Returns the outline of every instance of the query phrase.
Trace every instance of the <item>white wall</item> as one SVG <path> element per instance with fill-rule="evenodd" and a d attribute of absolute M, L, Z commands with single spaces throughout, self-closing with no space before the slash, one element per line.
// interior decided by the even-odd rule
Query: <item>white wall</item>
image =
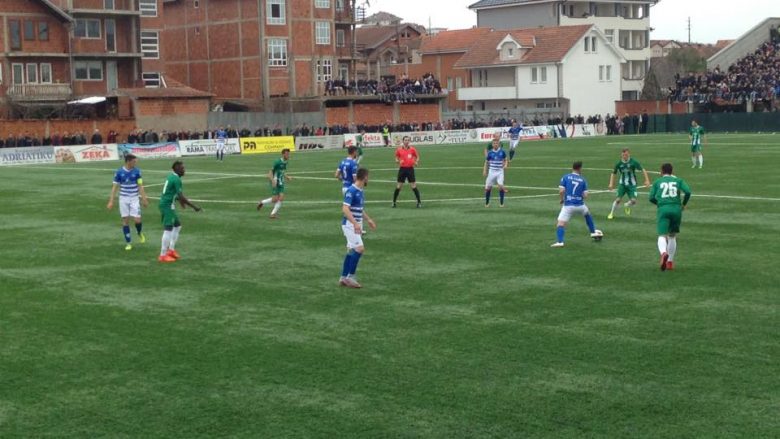
<path fill-rule="evenodd" d="M 519 99 L 556 98 L 558 91 L 558 82 L 557 69 L 555 64 L 539 65 L 532 66 L 524 65 L 516 68 L 516 74 L 517 94 Z M 536 67 L 538 72 L 537 83 L 532 83 L 532 67 Z M 547 73 L 547 79 L 545 83 L 541 81 L 542 77 L 541 72 L 541 67 L 546 67 Z"/>
<path fill-rule="evenodd" d="M 600 114 L 615 113 L 615 101 L 621 99 L 621 75 L 620 58 L 611 50 L 607 46 L 606 40 L 602 38 L 595 32 L 591 31 L 585 37 L 597 36 L 599 40 L 597 44 L 597 53 L 585 53 L 582 40 L 576 44 L 574 48 L 564 61 L 563 66 L 563 97 L 570 99 L 570 113 L 574 115 L 581 114 L 585 116 Z M 599 81 L 599 69 L 599 65 L 612 65 L 611 81 Z"/>

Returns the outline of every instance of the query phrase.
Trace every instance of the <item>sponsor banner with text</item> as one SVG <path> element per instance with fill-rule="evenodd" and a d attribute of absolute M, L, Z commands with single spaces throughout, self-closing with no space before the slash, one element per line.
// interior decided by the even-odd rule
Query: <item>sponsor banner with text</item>
<path fill-rule="evenodd" d="M 8 148 L 0 148 L 0 166 L 5 165 L 17 165 L 40 164 L 46 164 L 55 163 L 54 149 L 50 146 L 44 147 L 30 147 Z"/>
<path fill-rule="evenodd" d="M 54 146 L 55 163 L 76 163 L 102 161 L 119 161 L 118 144 L 102 144 L 100 145 L 59 146 Z"/>
<path fill-rule="evenodd" d="M 478 137 L 477 141 L 482 142 L 490 142 L 493 138 L 494 134 L 501 133 L 502 137 L 502 141 L 509 141 L 509 135 L 508 131 L 509 127 L 491 127 L 487 128 L 477 128 Z M 522 128 L 524 129 L 521 135 L 521 141 L 540 140 L 547 138 L 548 131 L 545 127 L 527 126 Z M 541 130 L 537 128 L 543 128 Z"/>
<path fill-rule="evenodd" d="M 291 150 L 295 150 L 295 142 L 293 136 L 279 136 L 275 137 L 255 137 L 241 138 L 240 140 L 241 154 L 247 154 L 278 153 L 287 148 Z"/>
<path fill-rule="evenodd" d="M 477 142 L 478 140 L 478 133 L 476 129 L 465 129 L 459 130 L 436 131 L 436 144 L 440 145 L 449 144 L 461 144 Z"/>
<path fill-rule="evenodd" d="M 217 139 L 201 139 L 199 140 L 181 140 L 178 142 L 180 151 L 182 156 L 195 156 L 214 155 L 217 150 Z M 239 139 L 235 138 L 225 139 L 225 154 L 240 154 L 241 150 L 240 146 Z"/>
<path fill-rule="evenodd" d="M 128 154 L 132 154 L 140 158 L 169 158 L 182 157 L 177 142 L 160 142 L 162 143 L 146 144 L 118 144 L 119 154 L 123 157 Z"/>
<path fill-rule="evenodd" d="M 298 151 L 332 149 L 342 149 L 345 144 L 345 136 L 341 135 L 332 135 L 328 136 L 320 136 L 298 137 L 295 138 L 295 150 Z"/>
<path fill-rule="evenodd" d="M 380 147 L 385 146 L 384 140 L 381 133 L 366 133 L 363 137 L 363 147 Z M 353 146 L 357 146 L 357 139 L 358 134 L 345 134 L 344 137 L 345 139 L 344 144 L 346 147 Z"/>
<path fill-rule="evenodd" d="M 437 132 L 433 131 L 419 131 L 417 132 L 401 132 L 391 133 L 391 144 L 394 146 L 401 146 L 403 142 L 403 137 L 410 137 L 410 145 L 436 145 L 436 136 Z"/>

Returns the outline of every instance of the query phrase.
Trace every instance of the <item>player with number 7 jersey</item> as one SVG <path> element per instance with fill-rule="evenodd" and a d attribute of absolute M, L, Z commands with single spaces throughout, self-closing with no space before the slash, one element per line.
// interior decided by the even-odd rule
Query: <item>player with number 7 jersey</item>
<path fill-rule="evenodd" d="M 692 194 L 691 190 L 687 183 L 682 179 L 673 175 L 673 166 L 669 163 L 664 163 L 661 168 L 662 176 L 655 181 L 650 189 L 649 201 L 657 206 L 657 218 L 658 248 L 661 255 L 661 262 L 660 267 L 661 271 L 671 270 L 675 267 L 673 262 L 677 247 L 676 236 L 680 231 L 682 212 L 689 201 Z"/>

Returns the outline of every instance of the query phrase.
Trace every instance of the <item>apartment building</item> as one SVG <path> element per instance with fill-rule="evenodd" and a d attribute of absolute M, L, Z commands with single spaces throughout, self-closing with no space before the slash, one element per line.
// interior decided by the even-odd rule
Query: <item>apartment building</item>
<path fill-rule="evenodd" d="M 597 1 L 581 0 L 481 0 L 468 7 L 477 13 L 478 26 L 497 29 L 511 29 L 547 26 L 595 25 L 603 32 L 610 43 L 616 46 L 625 61 L 621 66 L 620 72 L 622 100 L 639 100 L 652 53 L 649 45 L 650 39 L 650 16 L 651 6 L 657 4 L 659 0 L 601 0 Z"/>
<path fill-rule="evenodd" d="M 165 75 L 191 87 L 214 94 L 217 101 L 258 102 L 277 97 L 298 98 L 322 96 L 327 80 L 342 78 L 354 78 L 354 39 L 355 9 L 353 0 L 165 0 L 163 10 L 162 50 L 165 55 L 164 64 Z"/>

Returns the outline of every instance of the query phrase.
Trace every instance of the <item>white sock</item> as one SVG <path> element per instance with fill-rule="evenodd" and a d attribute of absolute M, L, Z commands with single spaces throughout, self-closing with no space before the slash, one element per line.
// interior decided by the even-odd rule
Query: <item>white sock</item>
<path fill-rule="evenodd" d="M 171 240 L 172 231 L 165 230 L 162 236 L 162 242 L 161 251 L 160 255 L 162 256 L 166 255 L 169 249 Z"/>
<path fill-rule="evenodd" d="M 275 203 L 274 207 L 271 213 L 273 215 L 277 214 L 280 209 L 282 205 L 282 203 L 281 201 L 277 201 L 279 202 Z"/>
<path fill-rule="evenodd" d="M 170 244 L 169 246 L 170 250 L 174 250 L 175 248 L 176 243 L 179 237 L 179 234 L 181 230 L 181 226 L 177 227 L 174 227 L 171 233 L 171 237 Z"/>
<path fill-rule="evenodd" d="M 263 200 L 262 199 L 261 204 L 268 204 L 272 202 L 272 198 L 268 198 Z"/>
<path fill-rule="evenodd" d="M 667 240 L 665 236 L 659 236 L 658 241 L 658 245 L 659 253 L 663 254 L 663 253 L 667 252 Z"/>
<path fill-rule="evenodd" d="M 699 167 L 702 167 L 703 165 L 703 155 L 699 155 L 698 158 L 699 163 Z"/>
<path fill-rule="evenodd" d="M 692 156 L 692 164 L 695 166 L 697 163 L 697 158 L 696 156 Z"/>
<path fill-rule="evenodd" d="M 677 248 L 676 237 L 669 237 L 667 246 L 668 250 L 667 251 L 669 256 L 668 260 L 673 261 L 675 253 Z"/>
<path fill-rule="evenodd" d="M 615 214 L 614 213 L 619 203 L 617 200 L 613 202 L 611 210 L 611 214 Z"/>

